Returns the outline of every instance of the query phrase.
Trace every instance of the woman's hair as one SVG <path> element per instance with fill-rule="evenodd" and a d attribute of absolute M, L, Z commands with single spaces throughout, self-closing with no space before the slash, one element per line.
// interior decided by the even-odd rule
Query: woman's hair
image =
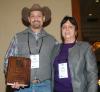
<path fill-rule="evenodd" d="M 64 26 L 63 25 L 66 21 L 70 21 L 75 27 L 75 30 L 78 30 L 78 25 L 76 19 L 74 17 L 66 16 L 62 19 L 60 27 Z"/>
<path fill-rule="evenodd" d="M 76 40 L 78 36 L 78 30 L 77 32 L 78 28 L 78 25 L 76 19 L 74 17 L 66 16 L 62 19 L 60 26 L 61 29 L 63 25 L 63 24 L 67 22 L 67 21 L 71 21 L 69 22 L 72 23 L 75 27 L 75 31 L 77 31 Z M 64 43 L 64 38 L 62 36 L 62 31 L 61 34 L 61 38 Z"/>

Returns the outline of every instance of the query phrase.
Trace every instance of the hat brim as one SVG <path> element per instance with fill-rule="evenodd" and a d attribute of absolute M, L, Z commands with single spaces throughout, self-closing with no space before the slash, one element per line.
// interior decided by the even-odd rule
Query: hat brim
<path fill-rule="evenodd" d="M 29 18 L 30 9 L 26 7 L 25 6 L 22 10 L 22 21 L 25 26 L 29 26 L 29 25 L 28 16 Z M 46 27 L 51 21 L 51 11 L 48 7 L 44 7 L 43 6 L 42 11 L 45 17 L 45 20 L 44 23 Z"/>
<path fill-rule="evenodd" d="M 30 24 L 28 20 L 29 12 L 29 8 L 25 7 L 22 9 L 22 22 L 25 26 L 29 26 Z"/>

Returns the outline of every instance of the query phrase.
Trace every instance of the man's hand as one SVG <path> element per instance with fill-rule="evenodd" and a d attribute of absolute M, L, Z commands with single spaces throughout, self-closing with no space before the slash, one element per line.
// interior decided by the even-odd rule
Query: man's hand
<path fill-rule="evenodd" d="M 18 82 L 14 82 L 14 84 L 10 87 L 18 89 L 21 87 L 24 88 L 26 86 L 23 84 L 19 84 Z"/>

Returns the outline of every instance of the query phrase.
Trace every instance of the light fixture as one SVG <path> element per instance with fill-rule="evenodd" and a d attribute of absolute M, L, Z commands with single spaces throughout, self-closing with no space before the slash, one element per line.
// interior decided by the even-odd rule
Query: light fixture
<path fill-rule="evenodd" d="M 99 0 L 96 0 L 96 3 L 99 3 Z"/>
<path fill-rule="evenodd" d="M 93 51 L 96 51 L 99 47 L 100 49 L 100 42 L 98 42 L 100 41 L 96 42 L 91 46 L 93 47 Z"/>

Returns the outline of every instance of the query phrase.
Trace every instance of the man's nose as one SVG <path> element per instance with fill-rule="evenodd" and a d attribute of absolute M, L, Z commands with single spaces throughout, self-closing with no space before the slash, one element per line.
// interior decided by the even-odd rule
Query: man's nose
<path fill-rule="evenodd" d="M 34 20 L 38 20 L 38 19 L 37 15 L 35 18 L 34 16 Z"/>

